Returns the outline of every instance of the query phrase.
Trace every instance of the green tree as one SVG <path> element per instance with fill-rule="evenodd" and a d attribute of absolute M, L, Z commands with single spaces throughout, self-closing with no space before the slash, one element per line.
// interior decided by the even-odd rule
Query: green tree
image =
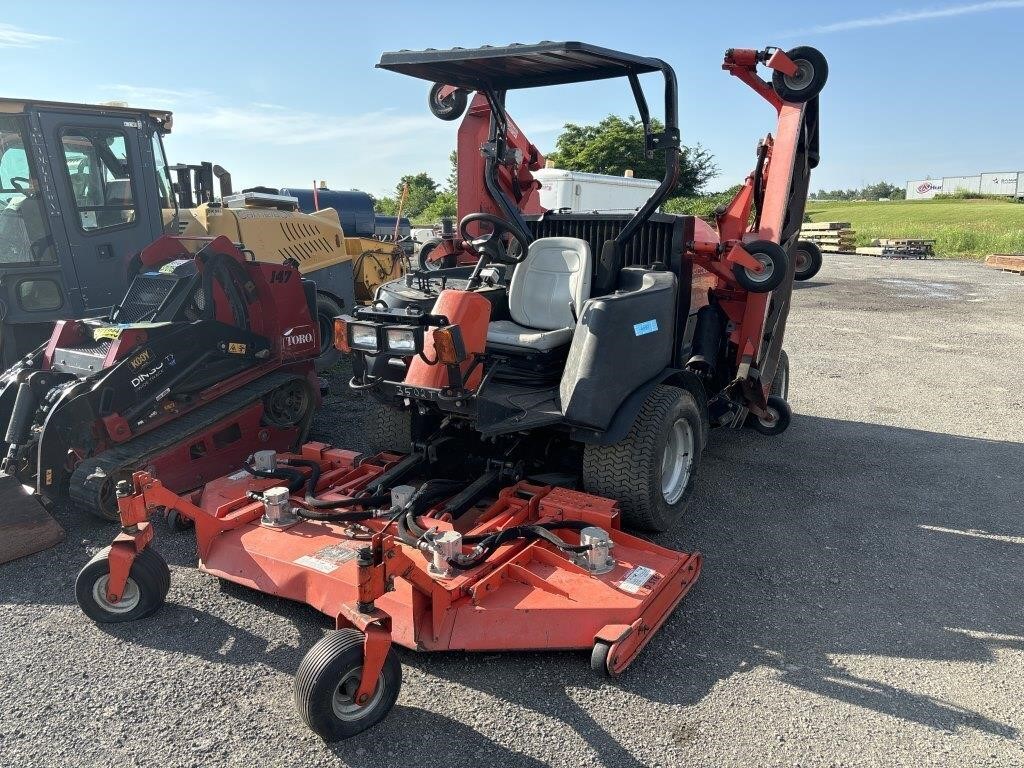
<path fill-rule="evenodd" d="M 395 196 L 396 201 L 401 199 L 404 188 L 408 185 L 408 193 L 402 211 L 403 216 L 413 219 L 418 218 L 423 212 L 439 195 L 438 185 L 425 171 L 417 174 L 408 174 L 403 176 L 396 185 Z"/>
<path fill-rule="evenodd" d="M 382 196 L 374 200 L 374 209 L 376 213 L 391 216 L 396 215 L 397 209 L 397 201 L 395 197 Z"/>
<path fill-rule="evenodd" d="M 450 171 L 446 183 L 446 191 L 454 194 L 457 193 L 458 187 L 458 156 L 456 150 L 452 150 L 449 156 L 450 164 Z"/>
<path fill-rule="evenodd" d="M 622 176 L 627 169 L 631 169 L 636 177 L 660 179 L 664 176 L 663 154 L 657 151 L 652 159 L 646 156 L 643 125 L 636 116 L 623 117 L 610 115 L 596 124 L 586 125 L 567 123 L 556 141 L 555 151 L 546 155 L 560 169 Z M 710 153 L 698 144 L 692 147 L 684 147 L 681 152 L 679 181 L 672 195 L 694 196 L 700 193 L 709 181 L 719 173 Z M 652 119 L 652 130 L 657 133 L 664 130 L 663 124 Z"/>
<path fill-rule="evenodd" d="M 446 190 L 438 194 L 434 200 L 417 218 L 417 222 L 427 225 L 431 225 L 438 224 L 444 216 L 453 217 L 457 216 L 457 197 L 455 192 Z"/>

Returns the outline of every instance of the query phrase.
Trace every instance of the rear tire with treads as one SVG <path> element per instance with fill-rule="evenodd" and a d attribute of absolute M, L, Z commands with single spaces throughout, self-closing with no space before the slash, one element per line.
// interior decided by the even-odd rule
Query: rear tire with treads
<path fill-rule="evenodd" d="M 334 318 L 343 314 L 343 309 L 333 298 L 328 295 L 318 291 L 316 295 L 316 303 L 317 319 L 320 335 L 320 352 L 315 362 L 317 373 L 322 372 L 332 367 L 341 360 L 342 354 L 334 345 L 333 340 Z"/>
<path fill-rule="evenodd" d="M 585 445 L 583 467 L 583 488 L 588 492 L 614 499 L 619 502 L 624 526 L 645 531 L 665 531 L 681 517 L 689 502 L 699 465 L 704 442 L 703 421 L 699 405 L 690 391 L 660 383 L 649 393 L 625 439 L 612 445 Z"/>
<path fill-rule="evenodd" d="M 413 450 L 412 441 L 412 420 L 410 411 L 382 404 L 374 400 L 366 421 L 366 427 L 370 445 L 369 453 L 373 454 L 383 451 L 393 451 L 401 453 L 409 453 Z"/>

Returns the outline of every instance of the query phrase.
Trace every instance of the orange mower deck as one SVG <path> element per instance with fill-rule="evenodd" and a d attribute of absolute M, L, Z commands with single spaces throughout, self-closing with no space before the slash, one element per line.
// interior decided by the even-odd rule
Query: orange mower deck
<path fill-rule="evenodd" d="M 110 567 L 105 596 L 111 606 L 123 601 L 134 563 L 153 541 L 150 513 L 163 506 L 194 522 L 201 570 L 228 581 L 310 605 L 330 617 L 338 629 L 353 628 L 363 633 L 363 670 L 355 700 L 370 701 L 392 642 L 420 651 L 457 650 L 473 651 L 591 649 L 594 668 L 611 677 L 627 668 L 695 582 L 701 569 L 702 556 L 669 550 L 620 531 L 616 502 L 568 489 L 517 482 L 499 491 L 496 498 L 461 515 L 456 526 L 432 507 L 418 521 L 438 533 L 456 530 L 469 538 L 526 525 L 546 525 L 569 544 L 579 545 L 582 525 L 594 526 L 610 533 L 612 560 L 605 572 L 595 572 L 545 540 L 514 540 L 500 546 L 479 566 L 442 574 L 431 571 L 431 554 L 400 540 L 387 516 L 352 524 L 303 519 L 282 528 L 264 523 L 265 503 L 246 496 L 282 484 L 280 479 L 254 477 L 242 471 L 214 481 L 192 496 L 178 496 L 146 472 L 138 472 L 119 500 L 123 528 L 106 557 Z M 316 498 L 327 501 L 345 499 L 373 488 L 374 481 L 404 458 L 398 454 L 381 454 L 360 463 L 356 453 L 308 442 L 299 455 L 279 454 L 278 463 L 296 459 L 317 461 L 321 469 Z M 301 493 L 292 495 L 294 509 L 302 505 Z"/>

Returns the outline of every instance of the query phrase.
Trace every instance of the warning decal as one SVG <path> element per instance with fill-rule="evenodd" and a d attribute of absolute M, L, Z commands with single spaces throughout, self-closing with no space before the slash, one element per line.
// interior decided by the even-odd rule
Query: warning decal
<path fill-rule="evenodd" d="M 631 594 L 635 594 L 648 583 L 651 579 L 657 575 L 656 571 L 645 566 L 637 566 L 625 575 L 623 580 L 618 585 L 621 590 Z"/>

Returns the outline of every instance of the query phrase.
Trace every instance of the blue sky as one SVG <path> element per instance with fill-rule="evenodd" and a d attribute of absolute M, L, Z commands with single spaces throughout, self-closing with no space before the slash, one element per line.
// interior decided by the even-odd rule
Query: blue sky
<path fill-rule="evenodd" d="M 499 5 L 462 2 L 264 2 L 72 2 L 49 0 L 45 3 L 8 3 L 0 15 L 0 63 L 4 95 L 74 101 L 122 100 L 138 106 L 168 107 L 175 111 L 175 130 L 166 143 L 171 162 L 219 161 L 242 185 L 305 186 L 322 177 L 334 188 L 359 188 L 376 194 L 390 192 L 400 174 L 424 170 L 443 181 L 457 125 L 436 120 L 426 111 L 426 83 L 373 68 L 383 50 L 574 39 L 664 58 L 675 67 L 680 83 L 680 111 L 684 143 L 703 143 L 714 155 L 723 173 L 709 185 L 715 190 L 738 182 L 750 170 L 756 138 L 772 128 L 771 110 L 748 89 L 719 69 L 726 47 L 815 45 L 830 59 L 830 80 L 822 100 L 822 159 L 813 187 L 859 186 L 872 181 L 1024 169 L 1024 108 L 1020 71 L 1024 0 L 886 3 L 760 2 L 526 2 Z M 612 112 L 627 113 L 632 103 L 625 80 L 521 92 L 509 97 L 510 112 L 542 152 L 551 148 L 563 122 L 593 122 Z M 656 83 L 651 79 L 648 91 L 655 105 Z"/>

